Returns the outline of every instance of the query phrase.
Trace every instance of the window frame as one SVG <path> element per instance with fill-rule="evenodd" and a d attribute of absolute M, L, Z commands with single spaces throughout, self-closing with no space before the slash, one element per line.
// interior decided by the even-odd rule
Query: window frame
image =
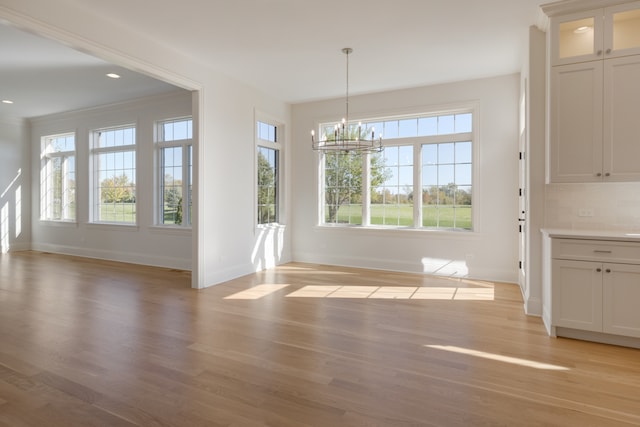
<path fill-rule="evenodd" d="M 41 158 L 40 181 L 40 221 L 60 223 L 77 223 L 78 208 L 77 203 L 77 131 L 71 131 L 48 135 L 41 136 Z M 65 207 L 67 203 L 63 202 L 69 191 L 63 178 L 61 182 L 61 196 L 62 202 L 60 218 L 55 218 L 50 214 L 53 210 L 51 204 L 54 200 L 47 200 L 51 197 L 49 193 L 50 162 L 54 159 L 60 159 L 63 163 L 72 157 L 74 164 L 74 170 L 75 182 L 73 202 L 73 218 L 64 215 Z M 72 136 L 74 146 L 73 150 L 59 151 L 49 151 L 48 146 L 52 140 Z M 62 173 L 63 177 L 68 174 L 64 170 Z M 43 172 L 45 175 L 43 180 Z"/>
<path fill-rule="evenodd" d="M 253 221 L 257 229 L 284 225 L 284 199 L 283 190 L 284 144 L 285 126 L 283 122 L 275 119 L 265 114 L 256 112 L 254 120 L 254 215 Z M 258 213 L 259 211 L 259 166 L 258 156 L 260 147 L 274 150 L 276 154 L 275 195 L 275 222 L 261 223 Z M 274 128 L 273 139 L 268 139 L 260 138 L 260 123 Z M 271 132 L 267 135 L 271 136 Z"/>
<path fill-rule="evenodd" d="M 413 202 L 413 224 L 408 226 L 402 226 L 371 224 L 370 219 L 371 214 L 370 167 L 371 163 L 370 158 L 373 154 L 364 154 L 362 203 L 363 207 L 361 224 L 335 223 L 325 222 L 325 153 L 320 153 L 316 156 L 318 169 L 317 180 L 317 219 L 316 226 L 322 228 L 383 230 L 384 232 L 396 230 L 434 233 L 456 235 L 471 235 L 480 231 L 479 208 L 480 199 L 479 184 L 479 160 L 480 156 L 479 131 L 479 106 L 477 100 L 453 105 L 436 106 L 428 108 L 417 109 L 399 114 L 390 113 L 379 117 L 354 117 L 354 121 L 371 126 L 375 126 L 378 134 L 379 125 L 386 121 L 397 121 L 471 113 L 471 132 L 466 132 L 420 136 L 388 138 L 383 135 L 383 147 L 396 146 L 413 146 L 413 191 L 422 193 L 422 145 L 461 142 L 471 142 L 471 229 L 464 229 L 439 227 L 427 227 L 422 225 L 423 218 L 422 199 Z M 337 121 L 322 121 L 315 126 L 319 132 L 334 125 Z"/>
<path fill-rule="evenodd" d="M 138 123 L 129 123 L 103 127 L 90 130 L 90 179 L 91 185 L 90 196 L 89 223 L 91 224 L 130 227 L 138 225 L 138 215 L 137 194 L 134 194 L 135 200 L 135 213 L 133 222 L 117 221 L 109 221 L 100 219 L 101 193 L 100 195 L 101 185 L 99 178 L 100 170 L 99 163 L 100 155 L 122 152 L 133 152 L 134 156 L 133 167 L 134 171 L 133 175 L 135 179 L 135 191 L 137 191 L 138 177 L 139 169 L 137 164 L 139 155 L 138 151 L 139 141 Z M 119 145 L 100 147 L 100 134 L 104 132 L 116 131 L 126 129 L 133 129 L 134 133 L 133 144 Z"/>
<path fill-rule="evenodd" d="M 154 145 L 156 162 L 155 185 L 155 206 L 154 210 L 155 214 L 154 224 L 158 227 L 168 228 L 191 229 L 193 220 L 192 216 L 193 196 L 193 116 L 185 116 L 159 120 L 154 123 Z M 182 176 L 182 204 L 183 220 L 181 224 L 171 224 L 164 223 L 164 173 L 165 169 L 163 153 L 165 148 L 181 148 Z M 190 138 L 180 139 L 164 140 L 164 124 L 172 122 L 175 123 L 189 121 L 191 126 L 187 136 L 191 136 Z M 186 193 L 187 197 L 183 197 Z"/>

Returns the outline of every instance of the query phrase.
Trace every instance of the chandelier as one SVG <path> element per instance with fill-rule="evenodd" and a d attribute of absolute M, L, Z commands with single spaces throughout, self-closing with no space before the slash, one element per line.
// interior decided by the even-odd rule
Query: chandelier
<path fill-rule="evenodd" d="M 336 124 L 333 129 L 327 128 L 323 129 L 319 138 L 316 138 L 314 129 L 311 132 L 312 149 L 322 152 L 332 151 L 335 152 L 354 152 L 367 153 L 380 152 L 382 149 L 382 135 L 376 135 L 375 128 L 367 129 L 363 129 L 361 122 L 356 125 L 349 122 L 349 55 L 353 52 L 353 48 L 343 48 L 342 51 L 346 57 L 346 95 L 345 99 L 346 109 L 345 116 L 340 124 Z"/>

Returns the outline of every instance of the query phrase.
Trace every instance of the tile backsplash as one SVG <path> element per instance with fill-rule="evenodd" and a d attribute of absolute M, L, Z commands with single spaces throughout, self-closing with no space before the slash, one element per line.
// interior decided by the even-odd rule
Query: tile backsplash
<path fill-rule="evenodd" d="M 628 231 L 640 231 L 640 182 L 628 183 L 549 184 L 545 185 L 545 227 L 552 228 Z"/>

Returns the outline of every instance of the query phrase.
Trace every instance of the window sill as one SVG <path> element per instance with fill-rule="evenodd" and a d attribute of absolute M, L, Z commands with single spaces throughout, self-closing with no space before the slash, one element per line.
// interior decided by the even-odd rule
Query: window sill
<path fill-rule="evenodd" d="M 159 234 L 176 235 L 192 235 L 192 227 L 181 226 L 161 225 L 156 225 L 148 227 L 150 232 Z"/>
<path fill-rule="evenodd" d="M 271 231 L 282 231 L 286 230 L 286 224 L 275 223 L 271 223 L 269 224 L 259 224 L 255 226 L 255 232 L 257 233 L 261 233 Z"/>
<path fill-rule="evenodd" d="M 127 224 L 109 223 L 107 222 L 101 223 L 92 222 L 85 225 L 89 228 L 108 231 L 120 230 L 123 231 L 138 231 L 139 229 L 138 225 L 134 224 Z"/>
<path fill-rule="evenodd" d="M 79 224 L 75 221 L 55 220 L 39 220 L 39 222 L 42 226 L 61 227 L 72 227 L 77 228 Z"/>
<path fill-rule="evenodd" d="M 443 230 L 422 228 L 404 227 L 365 226 L 353 225 L 331 225 L 324 224 L 313 227 L 316 232 L 347 233 L 357 235 L 367 235 L 381 237 L 397 236 L 423 239 L 426 238 L 472 240 L 479 239 L 481 236 L 479 232 L 466 230 Z"/>

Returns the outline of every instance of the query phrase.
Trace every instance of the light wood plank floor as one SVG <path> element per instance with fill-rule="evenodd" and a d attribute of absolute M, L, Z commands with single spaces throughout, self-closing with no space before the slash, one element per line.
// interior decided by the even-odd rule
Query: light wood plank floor
<path fill-rule="evenodd" d="M 200 291 L 189 289 L 190 273 L 32 252 L 22 252 L 0 256 L 0 426 L 179 426 L 517 426 L 521 425 L 594 426 L 640 425 L 640 350 L 548 337 L 539 319 L 524 316 L 519 288 L 515 285 L 293 263 Z"/>

